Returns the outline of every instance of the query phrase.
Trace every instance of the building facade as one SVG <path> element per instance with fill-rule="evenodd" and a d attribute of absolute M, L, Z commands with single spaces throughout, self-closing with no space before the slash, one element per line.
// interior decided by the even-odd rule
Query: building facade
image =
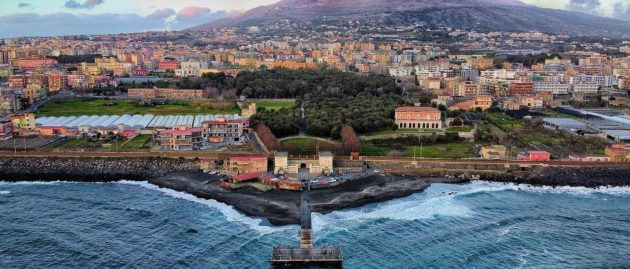
<path fill-rule="evenodd" d="M 399 129 L 442 129 L 441 113 L 438 109 L 430 107 L 398 107 L 395 112 L 395 123 Z"/>
<path fill-rule="evenodd" d="M 230 143 L 239 142 L 243 141 L 243 137 L 244 133 L 249 127 L 249 120 L 245 119 L 233 119 L 229 120 L 223 117 L 220 117 L 215 119 L 202 122 L 202 135 L 203 139 L 208 141 L 212 143 Z"/>

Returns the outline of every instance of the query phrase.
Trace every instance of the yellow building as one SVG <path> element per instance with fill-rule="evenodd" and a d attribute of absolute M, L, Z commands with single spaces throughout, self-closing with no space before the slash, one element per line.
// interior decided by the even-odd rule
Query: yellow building
<path fill-rule="evenodd" d="M 46 95 L 46 89 L 42 88 L 41 85 L 37 84 L 29 84 L 23 91 L 24 97 L 29 100 L 27 101 L 31 104 L 32 104 L 38 100 L 45 97 Z"/>
<path fill-rule="evenodd" d="M 26 113 L 22 114 L 17 114 L 10 117 L 11 122 L 12 122 L 14 129 L 15 132 L 22 133 L 26 133 L 31 132 L 36 130 L 36 126 L 35 115 L 34 113 Z"/>

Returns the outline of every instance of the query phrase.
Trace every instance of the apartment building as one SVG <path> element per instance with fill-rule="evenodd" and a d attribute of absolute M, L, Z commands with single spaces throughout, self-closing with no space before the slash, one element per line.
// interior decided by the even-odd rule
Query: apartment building
<path fill-rule="evenodd" d="M 154 140 L 157 143 L 154 149 L 158 150 L 162 150 L 185 151 L 197 150 L 201 148 L 202 144 L 202 132 L 201 128 L 192 128 L 185 126 L 178 126 L 168 129 L 158 130 Z"/>
<path fill-rule="evenodd" d="M 230 143 L 239 142 L 243 141 L 243 137 L 244 133 L 248 130 L 249 126 L 249 119 L 227 119 L 223 117 L 220 117 L 213 120 L 202 121 L 202 135 L 203 139 L 208 141 L 212 143 Z"/>

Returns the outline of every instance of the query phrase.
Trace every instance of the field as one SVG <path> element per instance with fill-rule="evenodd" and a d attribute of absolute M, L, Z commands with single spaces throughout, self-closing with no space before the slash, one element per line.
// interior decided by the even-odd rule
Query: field
<path fill-rule="evenodd" d="M 368 142 L 369 143 L 363 143 L 361 149 L 361 154 L 367 156 L 385 156 L 390 155 L 394 156 L 399 155 L 410 157 L 414 157 L 414 147 L 415 149 L 415 157 L 434 158 L 444 158 L 448 159 L 455 158 L 466 158 L 477 157 L 474 143 L 457 143 L 439 144 L 419 146 L 408 146 L 404 148 L 403 152 L 399 152 L 388 148 L 378 146 Z M 397 154 L 393 153 L 397 152 Z"/>
<path fill-rule="evenodd" d="M 431 158 L 444 158 L 448 159 L 455 158 L 466 158 L 477 157 L 475 150 L 475 145 L 471 143 L 451 143 L 449 144 L 440 144 L 424 146 L 417 146 L 407 147 L 405 150 L 405 156 L 410 157 L 414 157 L 414 148 L 416 157 Z"/>
<path fill-rule="evenodd" d="M 498 127 L 502 129 L 502 130 L 517 129 L 523 128 L 523 125 L 521 121 L 517 119 L 511 117 L 505 114 L 501 113 L 487 113 L 486 115 L 489 122 L 493 123 L 494 124 Z"/>
<path fill-rule="evenodd" d="M 141 134 L 126 142 L 124 142 L 121 146 L 122 149 L 127 150 L 133 150 L 144 149 L 149 148 L 147 144 L 151 141 L 152 137 L 153 136 L 145 134 Z"/>
<path fill-rule="evenodd" d="M 280 142 L 280 148 L 279 150 L 288 152 L 295 155 L 300 154 L 306 155 L 315 154 L 319 145 L 319 151 L 330 151 L 335 152 L 340 150 L 342 146 L 338 143 L 333 141 L 325 141 L 312 138 L 290 138 Z"/>
<path fill-rule="evenodd" d="M 184 102 L 172 103 L 168 103 L 163 105 L 147 106 L 141 106 L 132 101 L 97 99 L 86 99 L 76 98 L 67 100 L 52 100 L 41 107 L 36 112 L 39 117 L 52 116 L 67 116 L 90 115 L 112 115 L 135 114 L 172 115 L 184 114 L 188 115 L 207 114 L 240 114 L 240 110 L 235 104 L 226 109 L 196 108 L 189 103 Z"/>
<path fill-rule="evenodd" d="M 472 131 L 473 127 L 468 126 L 465 126 L 461 127 L 451 127 L 446 130 L 447 133 L 455 133 L 464 132 L 468 132 Z"/>
<path fill-rule="evenodd" d="M 288 100 L 286 101 L 257 101 L 253 103 L 256 103 L 257 108 L 263 107 L 268 110 L 275 110 L 283 108 L 290 108 L 295 106 L 296 104 L 295 100 Z"/>

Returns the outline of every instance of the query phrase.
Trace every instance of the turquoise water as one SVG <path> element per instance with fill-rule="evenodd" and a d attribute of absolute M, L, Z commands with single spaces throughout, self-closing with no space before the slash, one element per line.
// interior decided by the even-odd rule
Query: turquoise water
<path fill-rule="evenodd" d="M 435 184 L 426 191 L 409 197 L 323 215 L 313 215 L 316 244 L 339 244 L 343 248 L 346 268 L 555 268 L 630 267 L 630 188 L 610 188 L 595 190 L 583 188 L 543 188 L 479 182 L 461 185 Z M 104 184 L 62 183 L 0 183 L 0 268 L 269 268 L 268 257 L 273 245 L 297 244 L 298 226 L 270 227 L 263 220 L 246 217 L 229 206 L 214 201 L 198 199 L 186 194 L 160 188 L 147 183 L 128 182 Z"/>

